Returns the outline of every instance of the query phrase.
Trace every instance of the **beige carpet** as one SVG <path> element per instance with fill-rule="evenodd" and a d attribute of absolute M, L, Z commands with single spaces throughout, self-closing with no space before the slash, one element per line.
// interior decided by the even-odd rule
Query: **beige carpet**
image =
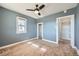
<path fill-rule="evenodd" d="M 29 41 L 19 44 L 18 44 L 14 46 L 2 49 L 0 49 L 0 55 L 3 56 L 77 56 L 77 54 L 76 50 L 71 47 L 70 44 L 65 43 L 67 42 L 61 41 L 60 41 L 58 45 L 53 43 L 51 43 L 38 39 L 39 40 L 35 39 L 30 41 Z"/>

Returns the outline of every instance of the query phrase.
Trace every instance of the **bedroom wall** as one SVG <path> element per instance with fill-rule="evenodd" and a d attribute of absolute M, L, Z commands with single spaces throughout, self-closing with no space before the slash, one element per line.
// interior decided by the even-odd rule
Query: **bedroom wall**
<path fill-rule="evenodd" d="M 0 7 L 0 46 L 2 46 L 10 44 L 21 41 L 33 38 L 37 37 L 36 36 L 36 20 L 35 19 L 28 16 L 26 16 L 22 14 L 15 12 L 9 10 L 4 8 Z M 27 33 L 21 34 L 16 34 L 16 18 L 17 14 L 19 16 L 21 16 L 27 19 Z"/>
<path fill-rule="evenodd" d="M 76 13 L 75 26 L 75 41 L 76 43 L 75 44 L 79 50 L 79 3 L 77 6 Z"/>
<path fill-rule="evenodd" d="M 56 41 L 56 18 L 58 17 L 70 15 L 74 14 L 75 16 L 75 25 L 74 23 L 75 27 L 75 39 L 74 43 L 75 41 L 75 45 L 79 50 L 79 5 L 78 3 L 77 7 L 74 8 L 69 10 L 68 11 L 67 13 L 61 12 L 54 14 L 41 18 L 37 20 L 37 23 L 41 22 L 45 23 L 44 24 L 43 30 L 44 29 L 43 31 L 45 32 L 43 32 L 44 38 L 45 39 L 52 41 Z"/>
<path fill-rule="evenodd" d="M 37 23 L 43 22 L 44 26 L 43 24 L 43 33 L 44 39 L 46 39 L 52 41 L 56 41 L 56 18 L 63 16 L 71 15 L 74 14 L 75 16 L 76 12 L 76 8 L 71 8 L 73 9 L 67 10 L 67 13 L 61 12 L 47 16 L 44 17 L 37 20 Z"/>

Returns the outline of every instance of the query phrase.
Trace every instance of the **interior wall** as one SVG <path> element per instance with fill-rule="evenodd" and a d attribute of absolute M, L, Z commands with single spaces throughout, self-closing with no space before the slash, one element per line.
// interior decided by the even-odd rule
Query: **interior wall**
<path fill-rule="evenodd" d="M 61 12 L 54 14 L 41 18 L 37 20 L 37 23 L 43 22 L 43 35 L 44 37 L 42 38 L 52 41 L 56 41 L 56 18 L 64 16 L 66 16 L 74 14 L 75 16 L 76 12 L 76 8 L 72 8 L 72 9 L 67 10 L 67 13 Z"/>
<path fill-rule="evenodd" d="M 75 26 L 75 41 L 76 43 L 75 44 L 79 50 L 79 3 L 77 6 L 76 13 Z"/>
<path fill-rule="evenodd" d="M 21 41 L 33 38 L 37 37 L 36 36 L 36 30 L 37 32 L 36 27 L 36 20 L 35 19 L 28 16 L 23 15 L 19 13 L 11 11 L 7 9 L 0 7 L 0 46 L 2 46 L 10 44 Z M 27 20 L 27 33 L 20 34 L 16 34 L 16 16 L 20 16 L 26 18 Z"/>
<path fill-rule="evenodd" d="M 44 38 L 49 40 L 56 41 L 56 18 L 60 17 L 74 14 L 75 16 L 75 25 L 74 23 L 75 27 L 74 30 L 75 28 L 75 39 L 74 43 L 75 41 L 75 45 L 79 50 L 79 5 L 78 3 L 77 7 L 74 8 L 67 11 L 67 13 L 62 12 L 54 14 L 41 18 L 37 20 L 37 23 L 42 22 L 44 23 L 44 27 L 43 30 L 44 28 L 43 32 Z"/>

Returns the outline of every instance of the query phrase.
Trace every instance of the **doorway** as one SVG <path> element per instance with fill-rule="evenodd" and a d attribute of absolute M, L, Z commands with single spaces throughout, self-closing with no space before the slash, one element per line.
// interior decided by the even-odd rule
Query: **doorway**
<path fill-rule="evenodd" d="M 43 23 L 37 23 L 37 39 L 43 39 Z"/>
<path fill-rule="evenodd" d="M 56 25 L 57 23 L 56 34 L 56 40 L 58 44 L 59 42 L 60 41 L 64 41 L 68 44 L 70 44 L 74 49 L 75 45 L 74 40 L 75 42 L 74 37 L 74 15 L 68 15 L 70 16 L 66 16 L 57 18 Z"/>
<path fill-rule="evenodd" d="M 70 17 L 63 17 L 65 18 L 61 18 L 59 22 L 60 26 L 59 27 L 59 35 L 60 33 L 59 38 L 61 39 L 70 40 L 71 38 L 71 22 Z"/>

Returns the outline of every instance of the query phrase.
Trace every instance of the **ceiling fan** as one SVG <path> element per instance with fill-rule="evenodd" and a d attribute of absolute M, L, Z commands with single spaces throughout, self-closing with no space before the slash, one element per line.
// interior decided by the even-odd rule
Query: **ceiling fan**
<path fill-rule="evenodd" d="M 39 11 L 45 7 L 45 5 L 43 3 L 40 7 L 37 3 L 35 6 L 35 9 L 25 9 L 28 11 L 33 11 L 40 16 L 41 14 Z"/>

